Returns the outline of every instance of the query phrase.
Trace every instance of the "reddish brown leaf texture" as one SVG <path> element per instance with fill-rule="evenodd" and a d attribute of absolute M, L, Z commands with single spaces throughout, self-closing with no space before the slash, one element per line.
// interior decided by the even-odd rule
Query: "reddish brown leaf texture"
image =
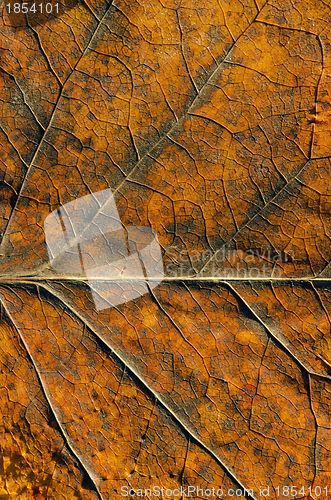
<path fill-rule="evenodd" d="M 116 499 L 157 485 L 170 491 L 196 486 L 191 498 L 207 498 L 207 488 L 223 489 L 219 498 L 263 498 L 261 490 L 269 488 L 269 499 L 288 498 L 285 488 L 294 488 L 292 498 L 325 499 L 331 496 L 331 298 L 330 294 L 331 170 L 331 8 L 326 0 L 112 0 L 61 1 L 58 15 L 15 15 L 2 5 L 0 41 L 0 201 L 0 498 L 47 499 Z M 69 202 L 110 188 L 123 226 L 152 230 L 162 250 L 164 273 L 160 285 L 152 286 L 159 276 L 149 276 L 146 293 L 98 311 L 90 282 L 69 265 L 78 237 L 74 227 L 88 218 L 88 205 L 79 211 L 67 249 L 60 248 L 58 258 L 67 264 L 65 272 L 51 263 L 45 220 Z M 99 262 L 109 234 L 80 252 Z M 114 274 L 96 277 L 105 286 L 111 286 L 113 295 L 126 287 Z M 107 220 L 104 204 L 97 211 Z M 93 233 L 95 218 L 85 231 Z"/>

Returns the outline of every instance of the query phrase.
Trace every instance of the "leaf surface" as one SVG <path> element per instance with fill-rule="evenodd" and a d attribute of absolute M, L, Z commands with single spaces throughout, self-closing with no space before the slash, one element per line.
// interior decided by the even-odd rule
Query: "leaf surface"
<path fill-rule="evenodd" d="M 137 490 L 158 486 L 171 490 L 182 487 L 222 488 L 225 494 L 236 489 L 238 498 L 260 498 L 260 489 L 270 487 L 270 498 L 279 498 L 277 487 L 296 485 L 304 488 L 301 498 L 327 498 L 331 475 L 330 392 L 331 363 L 330 234 L 330 94 L 331 40 L 329 4 L 319 0 L 219 1 L 115 1 L 108 4 L 97 0 L 86 3 L 61 3 L 59 18 L 11 17 L 4 9 L 1 30 L 1 207 L 0 296 L 1 300 L 0 351 L 1 435 L 0 498 L 121 498 L 124 488 Z M 73 267 L 71 258 L 80 242 L 80 264 L 87 257 L 105 271 L 108 234 L 99 221 L 111 224 L 107 203 L 94 194 L 110 190 L 123 228 L 142 227 L 154 234 L 161 247 L 164 276 L 150 275 L 145 292 L 111 307 L 98 308 L 90 279 Z M 45 219 L 82 197 L 79 210 L 66 212 L 73 229 L 57 256 L 63 267 L 51 263 Z M 124 295 L 127 278 L 100 272 L 93 282 Z M 117 233 L 111 243 L 122 253 L 123 235 Z M 128 280 L 139 289 L 139 275 Z M 88 203 L 93 197 L 98 208 L 93 212 Z M 98 229 L 99 241 L 91 242 Z"/>

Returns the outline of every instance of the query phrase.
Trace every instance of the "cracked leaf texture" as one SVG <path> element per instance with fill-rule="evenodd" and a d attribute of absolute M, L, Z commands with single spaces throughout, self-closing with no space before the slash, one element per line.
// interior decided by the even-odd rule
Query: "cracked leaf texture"
<path fill-rule="evenodd" d="M 123 0 L 61 1 L 59 16 L 13 16 L 2 6 L 0 37 L 0 238 L 0 498 L 45 499 L 120 499 L 122 486 L 138 491 L 156 485 L 173 490 L 180 487 L 223 488 L 224 494 L 237 489 L 236 498 L 260 498 L 260 488 L 270 487 L 269 499 L 288 498 L 277 493 L 277 487 L 294 485 L 305 489 L 295 498 L 326 499 L 331 495 L 331 298 L 330 294 L 331 168 L 331 7 L 326 0 Z M 162 284 L 129 302 L 97 312 L 86 278 L 55 271 L 49 263 L 44 228 L 45 217 L 66 203 L 110 187 L 123 225 L 152 228 L 161 247 L 165 274 Z M 191 498 L 206 498 L 200 491 Z"/>

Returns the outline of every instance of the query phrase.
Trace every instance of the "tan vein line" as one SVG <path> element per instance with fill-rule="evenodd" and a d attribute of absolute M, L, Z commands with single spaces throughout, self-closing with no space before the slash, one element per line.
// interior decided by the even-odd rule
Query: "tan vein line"
<path fill-rule="evenodd" d="M 176 128 L 180 126 L 183 121 L 190 112 L 190 111 L 196 104 L 200 99 L 205 90 L 210 83 L 217 74 L 229 55 L 232 50 L 239 40 L 244 36 L 247 31 L 253 24 L 259 15 L 259 11 L 254 18 L 244 30 L 232 44 L 220 62 L 219 62 L 214 70 L 202 86 L 199 92 L 190 104 L 186 111 L 183 114 L 178 121 L 174 123 L 170 129 L 166 132 L 161 137 L 141 158 L 134 166 L 123 180 L 119 184 L 113 191 L 113 195 L 115 195 L 125 182 L 130 179 L 133 174 L 143 161 L 151 154 L 156 150 L 157 151 L 159 147 L 162 143 Z M 102 208 L 100 206 L 100 211 Z"/>
<path fill-rule="evenodd" d="M 226 466 L 218 455 L 207 445 L 199 438 L 197 434 L 188 427 L 167 404 L 159 393 L 151 388 L 149 386 L 130 363 L 108 342 L 101 337 L 90 323 L 72 306 L 67 303 L 62 296 L 58 294 L 51 288 L 44 284 L 40 285 L 60 301 L 69 310 L 84 324 L 85 324 L 101 343 L 109 349 L 117 358 L 140 383 L 149 394 L 152 394 L 159 403 L 167 412 L 175 423 L 203 449 L 208 452 L 228 475 L 233 480 L 245 491 L 248 491 L 241 482 L 230 469 Z M 248 495 L 248 498 L 256 499 L 254 496 Z"/>
<path fill-rule="evenodd" d="M 268 209 L 286 189 L 293 183 L 298 180 L 298 176 L 303 172 L 306 167 L 310 162 L 309 158 L 295 174 L 294 176 L 287 180 L 287 181 L 274 195 L 274 196 L 265 203 L 263 207 L 259 208 L 257 212 L 250 218 L 235 232 L 231 238 L 220 247 L 215 252 L 205 263 L 199 272 L 203 272 L 207 265 L 213 261 L 219 253 L 223 250 L 228 246 L 230 242 L 234 241 L 237 236 L 257 218 L 262 215 L 264 211 Z"/>
<path fill-rule="evenodd" d="M 180 126 L 187 115 L 189 115 L 190 110 L 196 105 L 204 91 L 217 74 L 229 55 L 231 51 L 236 44 L 245 34 L 249 28 L 253 25 L 259 14 L 258 11 L 256 15 L 250 23 L 232 44 L 219 63 L 202 86 L 199 92 L 190 104 L 179 120 L 174 123 L 167 132 L 164 133 L 160 138 L 135 164 L 131 170 L 117 186 L 113 191 L 113 196 L 117 193 L 124 184 L 126 182 L 130 179 L 139 166 L 155 151 L 157 151 L 159 147 L 163 142 L 176 128 Z M 15 210 L 17 203 L 16 203 L 9 220 L 4 231 L 4 236 L 9 226 L 9 223 Z M 103 208 L 105 204 L 102 204 L 94 217 L 98 215 Z M 100 25 L 108 11 L 107 11 L 100 22 Z M 16 201 L 18 201 L 22 188 L 18 197 Z"/>
<path fill-rule="evenodd" d="M 306 374 L 321 377 L 317 372 L 311 371 L 300 361 L 292 351 L 272 330 L 263 320 L 259 315 L 249 304 L 241 295 L 239 291 L 228 283 L 225 285 L 230 289 L 234 296 L 238 299 L 245 305 L 252 315 L 265 329 L 274 342 L 279 344 L 290 358 L 296 362 L 296 363 Z M 331 380 L 331 377 L 323 375 L 322 378 L 329 381 Z"/>
<path fill-rule="evenodd" d="M 58 108 L 58 105 L 63 95 L 64 90 L 65 86 L 70 79 L 78 65 L 87 52 L 97 33 L 104 20 L 112 6 L 112 1 L 111 1 L 105 13 L 100 20 L 97 25 L 90 39 L 80 57 L 79 57 L 70 73 L 67 77 L 63 84 L 55 104 L 51 115 L 48 123 L 46 129 L 43 128 L 44 132 L 42 136 L 30 162 L 27 170 L 24 175 L 15 203 L 13 207 L 9 218 L 5 227 L 3 231 L 2 240 L 0 246 L 1 247 L 8 229 L 10 226 L 14 216 L 15 212 L 26 182 L 30 172 L 43 144 L 46 137 L 48 133 L 52 126 L 53 121 Z"/>
<path fill-rule="evenodd" d="M 1 301 L 4 309 L 10 320 L 14 326 L 25 349 L 27 353 L 29 359 L 35 371 L 44 396 L 49 406 L 63 438 L 66 445 L 80 466 L 90 479 L 100 499 L 103 500 L 103 497 L 97 485 L 96 479 L 94 474 L 90 471 L 88 466 L 84 463 L 79 454 L 75 449 L 75 447 L 66 431 L 62 426 L 61 422 L 56 410 L 53 405 L 51 399 L 51 395 L 50 395 L 46 385 L 43 381 L 42 377 L 40 373 L 36 362 L 33 357 L 29 348 L 19 328 L 7 307 L 6 302 L 1 295 Z"/>
<path fill-rule="evenodd" d="M 0 283 L 14 283 L 21 284 L 53 282 L 73 282 L 89 284 L 89 281 L 96 281 L 113 283 L 134 282 L 159 282 L 160 284 L 164 283 L 197 282 L 213 282 L 217 283 L 228 282 L 242 282 L 246 283 L 255 282 L 267 283 L 272 282 L 293 283 L 291 282 L 305 283 L 320 282 L 331 283 L 331 278 L 307 277 L 293 277 L 295 278 L 286 277 L 282 278 L 278 277 L 254 277 L 248 278 L 224 276 L 205 276 L 189 277 L 185 276 L 171 277 L 166 277 L 162 280 L 158 277 L 139 278 L 135 277 L 117 278 L 104 278 L 99 276 L 86 278 L 82 276 L 59 275 L 43 276 L 11 276 L 9 275 L 0 277 Z"/>

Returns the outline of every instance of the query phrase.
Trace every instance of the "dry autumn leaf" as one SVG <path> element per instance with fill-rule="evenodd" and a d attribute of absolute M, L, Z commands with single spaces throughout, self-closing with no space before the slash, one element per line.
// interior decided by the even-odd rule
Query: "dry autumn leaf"
<path fill-rule="evenodd" d="M 191 498 L 208 498 L 208 489 L 219 489 L 218 498 L 286 498 L 327 499 L 331 494 L 331 328 L 330 266 L 331 52 L 330 4 L 322 0 L 142 0 L 88 1 L 61 1 L 58 16 L 13 14 L 3 5 L 1 25 L 1 104 L 0 127 L 1 146 L 0 277 L 1 318 L 0 331 L 0 498 L 45 499 L 115 499 L 157 486 L 168 491 L 168 498 L 180 497 L 173 492 L 195 486 Z M 141 265 L 148 279 L 143 283 L 140 274 L 119 280 L 113 262 L 108 260 L 109 240 L 124 261 Z M 156 271 L 159 246 L 162 251 L 162 279 Z M 154 272 L 145 266 L 154 260 Z M 109 227 L 118 232 L 111 240 Z M 98 275 L 89 275 L 91 265 Z"/>

